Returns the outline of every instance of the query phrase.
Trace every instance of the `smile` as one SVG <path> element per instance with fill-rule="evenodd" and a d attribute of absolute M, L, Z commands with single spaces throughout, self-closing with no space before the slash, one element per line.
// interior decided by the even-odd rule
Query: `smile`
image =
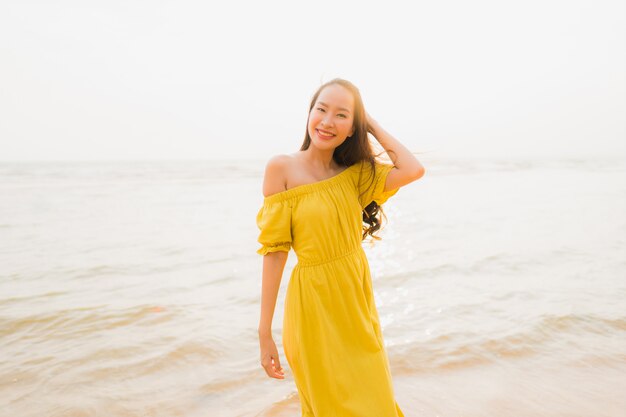
<path fill-rule="evenodd" d="M 326 132 L 322 131 L 318 129 L 316 129 L 318 136 L 322 137 L 323 138 L 330 138 L 336 135 L 333 134 L 328 132 Z"/>

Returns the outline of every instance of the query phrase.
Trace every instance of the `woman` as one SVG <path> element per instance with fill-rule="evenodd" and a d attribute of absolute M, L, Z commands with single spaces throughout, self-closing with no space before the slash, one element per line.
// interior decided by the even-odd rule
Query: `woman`
<path fill-rule="evenodd" d="M 360 242 L 368 235 L 377 238 L 373 233 L 380 228 L 380 206 L 401 187 L 420 178 L 426 170 L 408 149 L 384 130 L 365 111 L 358 88 L 346 80 L 334 79 L 322 85 L 312 97 L 305 138 L 299 152 L 271 157 L 266 166 L 263 187 L 264 201 L 256 219 L 260 232 L 258 240 L 263 246 L 256 251 L 263 257 L 261 316 L 258 330 L 262 365 L 269 377 L 283 379 L 284 375 L 271 329 L 277 294 L 289 251 L 292 246 L 299 259 L 291 274 L 286 294 L 282 337 L 285 355 L 293 373 L 304 417 L 355 416 L 404 417 L 394 398 L 392 382 L 373 293 L 369 265 Z M 368 130 L 388 153 L 394 154 L 393 165 L 383 164 L 375 160 L 368 137 Z"/>

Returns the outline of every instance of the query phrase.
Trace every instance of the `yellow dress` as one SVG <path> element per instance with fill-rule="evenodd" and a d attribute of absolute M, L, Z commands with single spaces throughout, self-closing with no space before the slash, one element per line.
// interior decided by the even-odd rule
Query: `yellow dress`
<path fill-rule="evenodd" d="M 393 166 L 376 162 L 375 176 L 372 184 L 372 171 L 369 162 L 358 162 L 333 177 L 315 183 L 302 185 L 265 197 L 256 219 L 260 232 L 258 241 L 263 246 L 256 252 L 262 256 L 269 252 L 295 250 L 298 260 L 292 271 L 286 294 L 282 338 L 285 356 L 290 366 L 299 395 L 303 417 L 405 417 L 395 400 L 387 355 L 384 346 L 378 313 L 375 305 L 369 266 L 362 244 L 362 209 L 374 200 L 381 205 L 399 189 L 384 192 L 385 180 Z"/>

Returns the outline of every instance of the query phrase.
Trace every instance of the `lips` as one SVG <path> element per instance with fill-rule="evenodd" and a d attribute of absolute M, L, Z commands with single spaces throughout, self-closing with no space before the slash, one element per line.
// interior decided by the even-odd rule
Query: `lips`
<path fill-rule="evenodd" d="M 333 133 L 319 129 L 316 129 L 318 136 L 325 139 L 329 139 L 335 136 Z"/>

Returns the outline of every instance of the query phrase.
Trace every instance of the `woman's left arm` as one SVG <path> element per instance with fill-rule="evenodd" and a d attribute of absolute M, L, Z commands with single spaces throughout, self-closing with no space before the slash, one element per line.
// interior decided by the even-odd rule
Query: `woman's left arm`
<path fill-rule="evenodd" d="M 415 157 L 408 148 L 407 148 L 395 138 L 381 127 L 370 115 L 366 113 L 370 132 L 387 152 L 395 167 L 388 173 L 384 191 L 393 190 L 400 187 L 417 180 L 423 176 L 425 172 L 425 168 Z"/>

